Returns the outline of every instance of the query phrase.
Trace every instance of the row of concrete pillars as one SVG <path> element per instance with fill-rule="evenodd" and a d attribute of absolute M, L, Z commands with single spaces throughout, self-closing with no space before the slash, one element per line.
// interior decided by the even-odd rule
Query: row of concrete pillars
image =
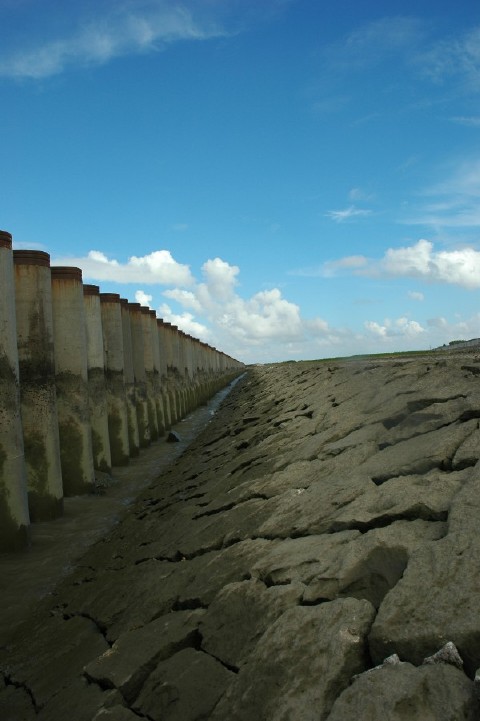
<path fill-rule="evenodd" d="M 0 230 L 0 551 L 14 550 L 28 547 L 30 522 L 56 518 L 63 513 L 63 497 L 95 491 L 95 471 L 110 473 L 112 466 L 125 464 L 177 422 L 242 371 L 244 365 L 156 317 L 155 311 L 111 293 L 100 293 L 98 286 L 83 284 L 80 268 L 51 266 L 49 253 L 30 250 L 12 250 L 12 234 Z"/>

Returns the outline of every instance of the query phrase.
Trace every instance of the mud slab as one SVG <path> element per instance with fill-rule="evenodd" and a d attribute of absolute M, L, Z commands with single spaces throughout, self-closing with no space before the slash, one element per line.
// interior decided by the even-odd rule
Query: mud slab
<path fill-rule="evenodd" d="M 74 721 L 148 719 L 155 721 L 291 721 L 479 719 L 476 672 L 480 665 L 480 428 L 480 355 L 459 351 L 379 360 L 293 363 L 254 367 L 234 389 L 208 427 L 176 463 L 148 485 L 115 527 L 86 551 L 73 568 L 6 641 L 0 652 L 0 717 L 9 720 Z"/>

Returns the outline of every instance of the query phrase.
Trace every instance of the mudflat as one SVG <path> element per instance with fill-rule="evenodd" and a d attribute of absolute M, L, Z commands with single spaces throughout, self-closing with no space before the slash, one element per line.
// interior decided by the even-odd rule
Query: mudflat
<path fill-rule="evenodd" d="M 459 351 L 375 359 L 288 363 L 253 367 L 236 385 L 206 429 L 178 460 L 145 488 L 111 531 L 88 549 L 69 574 L 37 606 L 0 649 L 0 718 L 10 721 L 134 721 L 140 717 L 155 721 L 439 721 L 479 719 L 477 671 L 480 659 L 480 353 Z"/>

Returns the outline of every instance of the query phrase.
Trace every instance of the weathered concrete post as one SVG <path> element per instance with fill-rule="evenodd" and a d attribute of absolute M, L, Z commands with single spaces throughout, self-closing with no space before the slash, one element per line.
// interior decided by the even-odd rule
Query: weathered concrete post
<path fill-rule="evenodd" d="M 183 355 L 183 334 L 177 326 L 172 326 L 172 330 L 174 331 L 173 339 L 173 343 L 176 372 L 177 388 L 177 395 L 179 404 L 180 418 L 186 417 L 186 402 L 185 381 Z"/>
<path fill-rule="evenodd" d="M 141 305 L 141 316 L 143 332 L 144 350 L 144 358 L 147 401 L 148 417 L 150 429 L 150 436 L 152 441 L 157 440 L 159 436 L 157 412 L 155 401 L 154 378 L 153 343 L 152 334 L 152 327 L 150 313 L 150 308 Z"/>
<path fill-rule="evenodd" d="M 20 550 L 26 547 L 29 541 L 29 518 L 27 494 L 27 486 L 22 426 L 20 410 L 19 375 L 16 328 L 14 280 L 12 248 L 12 235 L 5 231 L 0 231 L 0 547 L 1 551 Z"/>
<path fill-rule="evenodd" d="M 109 435 L 107 394 L 104 364 L 104 351 L 99 287 L 95 285 L 83 285 L 83 293 L 86 328 L 87 354 L 87 363 L 89 398 L 90 420 L 92 432 L 92 444 L 94 469 L 110 474 L 112 464 Z"/>
<path fill-rule="evenodd" d="M 17 343 L 19 359 L 20 389 L 30 521 L 51 520 L 63 514 L 63 491 L 56 396 L 51 287 L 50 257 L 48 253 L 32 250 L 14 250 L 13 255 L 14 260 Z"/>
<path fill-rule="evenodd" d="M 154 398 L 156 409 L 158 429 L 158 435 L 162 437 L 165 433 L 165 413 L 162 393 L 161 388 L 161 376 L 160 367 L 161 363 L 160 356 L 159 338 L 156 314 L 155 310 L 150 310 L 151 335 L 153 352 L 153 386 Z"/>
<path fill-rule="evenodd" d="M 187 385 L 187 410 L 190 411 L 197 406 L 194 369 L 194 340 L 192 336 L 188 334 L 184 334 L 185 350 L 185 373 Z"/>
<path fill-rule="evenodd" d="M 136 409 L 140 448 L 148 447 L 151 442 L 147 397 L 146 375 L 144 357 L 144 343 L 141 305 L 138 303 L 129 303 L 128 307 L 130 314 L 132 343 L 133 365 L 134 369 L 135 385 Z"/>
<path fill-rule="evenodd" d="M 164 325 L 163 319 L 157 319 L 157 327 L 159 344 L 160 364 L 160 379 L 162 399 L 164 411 L 165 427 L 166 430 L 170 429 L 172 424 L 172 419 L 170 405 L 170 400 L 168 392 L 168 370 L 167 366 L 166 337 L 166 331 Z"/>
<path fill-rule="evenodd" d="M 133 360 L 132 341 L 130 314 L 128 307 L 128 299 L 120 299 L 121 308 L 124 356 L 124 377 L 127 411 L 129 448 L 131 457 L 138 456 L 140 446 L 136 407 L 135 384 Z"/>
<path fill-rule="evenodd" d="M 128 421 L 126 395 L 124 380 L 124 354 L 123 331 L 120 298 L 119 294 L 107 293 L 100 293 L 104 347 L 104 358 L 106 377 L 108 412 L 108 423 L 112 463 L 115 467 L 128 464 L 130 455 L 128 432 Z"/>
<path fill-rule="evenodd" d="M 73 267 L 51 266 L 55 369 L 56 375 L 57 407 L 59 424 L 60 448 L 64 495 L 69 496 L 93 492 L 95 483 L 89 405 L 85 319 L 81 269 Z"/>
<path fill-rule="evenodd" d="M 167 393 L 168 391 L 172 426 L 179 421 L 181 417 L 179 401 L 177 393 L 176 370 L 174 354 L 173 327 L 169 322 L 164 322 L 165 340 L 165 348 L 167 363 Z"/>

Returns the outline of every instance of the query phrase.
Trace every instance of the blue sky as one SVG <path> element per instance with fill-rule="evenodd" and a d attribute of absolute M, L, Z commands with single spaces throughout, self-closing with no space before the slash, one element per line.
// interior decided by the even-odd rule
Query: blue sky
<path fill-rule="evenodd" d="M 0 100 L 0 227 L 13 233 L 15 248 L 39 248 L 51 253 L 52 264 L 79 265 L 86 281 L 153 307 L 159 316 L 246 363 L 435 347 L 453 339 L 480 337 L 480 2 L 468 0 L 453 4 L 444 0 L 337 0 L 332 4 L 313 0 L 114 0 L 0 0 Z"/>

